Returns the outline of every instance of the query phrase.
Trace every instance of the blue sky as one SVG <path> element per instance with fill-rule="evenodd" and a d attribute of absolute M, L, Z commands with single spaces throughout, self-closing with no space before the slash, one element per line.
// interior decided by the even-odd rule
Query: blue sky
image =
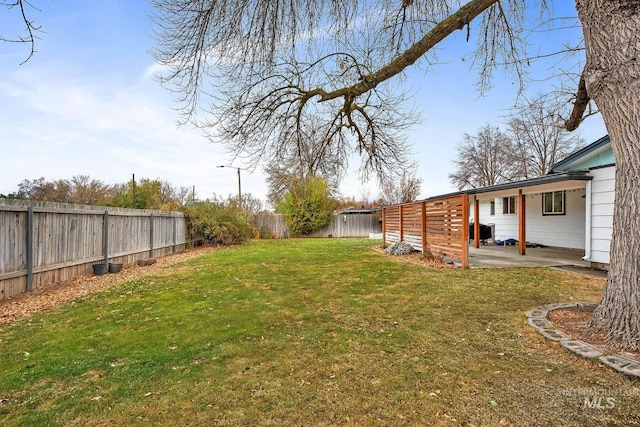
<path fill-rule="evenodd" d="M 237 193 L 237 176 L 234 170 L 216 168 L 217 165 L 228 165 L 231 158 L 222 146 L 209 143 L 199 130 L 175 125 L 178 116 L 170 94 L 153 80 L 154 61 L 149 52 L 154 42 L 149 35 L 151 28 L 146 2 L 126 0 L 60 0 L 35 2 L 42 12 L 32 12 L 31 18 L 46 31 L 36 45 L 37 53 L 29 62 L 19 65 L 28 54 L 25 46 L 0 43 L 0 147 L 4 153 L 0 176 L 0 194 L 15 191 L 22 180 L 44 177 L 49 180 L 88 175 L 109 184 L 127 182 L 132 176 L 166 180 L 177 186 L 194 186 L 199 198 Z M 513 103 L 516 87 L 497 72 L 493 90 L 481 98 L 474 86 L 476 76 L 460 58 L 466 47 L 460 38 L 445 42 L 439 58 L 447 62 L 428 71 L 412 69 L 404 86 L 415 95 L 415 104 L 421 111 L 422 121 L 408 133 L 423 182 L 421 198 L 456 191 L 448 179 L 456 154 L 455 147 L 465 133 L 474 134 L 486 123 L 496 124 Z M 340 189 L 345 196 L 377 198 L 379 192 L 374 182 L 360 183 L 353 172 L 346 177 Z M 251 172 L 242 171 L 242 191 L 264 199 L 268 189 L 261 168 Z M 586 142 L 592 142 L 607 133 L 599 116 L 586 120 L 579 132 Z M 0 28 L 8 28 L 13 22 L 3 9 L 0 13 Z"/>

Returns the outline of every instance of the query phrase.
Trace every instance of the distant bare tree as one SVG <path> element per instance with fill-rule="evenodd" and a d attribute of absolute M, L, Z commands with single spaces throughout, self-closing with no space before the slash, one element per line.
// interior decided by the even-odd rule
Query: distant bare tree
<path fill-rule="evenodd" d="M 242 211 L 252 215 L 256 215 L 264 210 L 264 205 L 263 201 L 259 198 L 250 193 L 245 193 L 247 194 L 243 194 L 242 203 Z"/>
<path fill-rule="evenodd" d="M 519 178 L 519 170 L 512 149 L 512 140 L 497 127 L 487 124 L 479 130 L 477 135 L 464 134 L 464 140 L 457 145 L 458 156 L 454 163 L 456 167 L 455 173 L 449 174 L 450 181 L 459 189 L 484 187 L 512 181 Z"/>
<path fill-rule="evenodd" d="M 518 173 L 522 178 L 528 178 L 542 176 L 550 172 L 552 166 L 575 151 L 584 146 L 584 142 L 579 135 L 569 133 L 565 127 L 565 123 L 560 110 L 561 105 L 554 101 L 550 101 L 541 95 L 539 98 L 520 107 L 517 113 L 509 119 L 507 133 L 513 142 L 513 152 L 519 160 L 520 169 Z"/>
<path fill-rule="evenodd" d="M 43 177 L 31 180 L 24 179 L 18 186 L 18 190 L 17 194 L 19 198 L 36 201 L 66 203 L 72 203 L 71 186 L 68 180 L 60 179 L 52 181 L 48 181 Z"/>
<path fill-rule="evenodd" d="M 247 216 L 250 218 L 263 210 L 263 201 L 251 193 L 244 193 L 242 196 L 242 204 L 239 210 L 238 207 L 238 198 L 237 194 L 229 194 L 226 199 L 215 195 L 212 200 L 216 202 L 237 210 L 243 215 Z"/>
<path fill-rule="evenodd" d="M 109 186 L 99 180 L 92 179 L 87 175 L 76 175 L 70 179 L 71 189 L 71 199 L 73 203 L 88 205 L 97 205 L 105 201 L 109 193 Z"/>
<path fill-rule="evenodd" d="M 189 202 L 193 202 L 193 192 L 192 188 L 184 186 L 180 186 L 180 187 L 176 189 L 175 194 L 176 200 L 179 206 L 186 206 Z"/>
<path fill-rule="evenodd" d="M 405 172 L 399 180 L 389 180 L 383 183 L 382 186 L 380 197 L 385 205 L 390 205 L 404 203 L 408 203 L 416 200 L 421 191 L 422 179 L 415 177 L 412 173 Z"/>
<path fill-rule="evenodd" d="M 321 144 L 316 144 L 309 139 L 301 146 L 298 154 L 290 155 L 283 154 L 278 160 L 266 164 L 264 170 L 267 175 L 268 192 L 267 199 L 268 203 L 274 208 L 281 202 L 286 194 L 290 191 L 292 183 L 297 180 L 303 181 L 308 177 L 321 177 L 327 185 L 332 197 L 337 198 L 337 193 L 343 170 L 340 157 L 337 153 L 325 153 L 319 156 L 316 151 L 323 149 Z"/>

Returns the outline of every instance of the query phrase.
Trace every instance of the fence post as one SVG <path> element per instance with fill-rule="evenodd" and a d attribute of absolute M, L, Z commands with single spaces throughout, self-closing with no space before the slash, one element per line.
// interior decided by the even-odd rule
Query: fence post
<path fill-rule="evenodd" d="M 173 244 L 172 253 L 174 253 L 175 254 L 177 250 L 176 246 L 177 244 L 177 218 L 174 213 L 173 218 Z"/>
<path fill-rule="evenodd" d="M 109 219 L 108 210 L 105 210 L 103 217 L 103 249 L 104 263 L 108 269 L 109 240 Z"/>
<path fill-rule="evenodd" d="M 153 259 L 153 253 L 154 249 L 153 245 L 154 237 L 154 220 L 153 213 L 151 213 L 150 216 L 150 251 L 149 258 Z"/>
<path fill-rule="evenodd" d="M 27 242 L 26 252 L 27 274 L 27 291 L 29 292 L 33 291 L 33 220 L 34 214 L 33 207 L 29 205 L 27 212 L 27 234 L 26 238 Z"/>
<path fill-rule="evenodd" d="M 427 227 L 426 222 L 427 218 L 426 213 L 426 202 L 424 201 L 422 202 L 421 203 L 421 228 L 422 235 L 421 237 L 422 249 L 423 257 L 427 252 L 428 247 L 427 236 Z"/>
<path fill-rule="evenodd" d="M 399 238 L 400 242 L 404 241 L 404 226 L 403 209 L 404 205 L 402 203 L 399 207 Z"/>
<path fill-rule="evenodd" d="M 467 193 L 462 196 L 462 222 L 462 234 L 462 242 L 461 249 L 462 247 L 461 263 L 463 268 L 469 268 L 469 197 Z"/>

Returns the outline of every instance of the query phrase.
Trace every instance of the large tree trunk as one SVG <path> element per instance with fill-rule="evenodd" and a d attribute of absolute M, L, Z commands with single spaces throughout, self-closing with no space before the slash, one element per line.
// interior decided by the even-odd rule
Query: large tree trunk
<path fill-rule="evenodd" d="M 588 93 L 600 110 L 609 133 L 616 161 L 615 199 L 610 268 L 601 304 L 594 314 L 593 326 L 601 328 L 607 335 L 607 341 L 619 348 L 640 351 L 640 54 L 640 0 L 576 0 L 577 10 L 583 27 L 586 51 L 585 81 Z"/>

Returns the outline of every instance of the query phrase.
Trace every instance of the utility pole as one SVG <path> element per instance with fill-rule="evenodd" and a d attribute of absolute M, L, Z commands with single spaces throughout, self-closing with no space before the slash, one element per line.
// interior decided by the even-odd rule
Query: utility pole
<path fill-rule="evenodd" d="M 223 165 L 219 165 L 218 168 L 225 168 L 225 167 L 229 168 L 233 168 L 237 169 L 238 181 L 238 205 L 241 210 L 242 208 L 242 201 L 241 180 L 241 170 L 246 170 L 239 167 L 235 167 L 228 165 L 227 166 Z"/>
<path fill-rule="evenodd" d="M 238 180 L 238 199 L 239 209 L 243 210 L 242 209 L 242 200 L 241 185 L 241 181 L 240 168 L 237 168 Z"/>
<path fill-rule="evenodd" d="M 136 189 L 135 174 L 133 174 L 132 177 L 132 200 L 133 204 L 132 208 L 135 209 L 136 207 Z"/>

